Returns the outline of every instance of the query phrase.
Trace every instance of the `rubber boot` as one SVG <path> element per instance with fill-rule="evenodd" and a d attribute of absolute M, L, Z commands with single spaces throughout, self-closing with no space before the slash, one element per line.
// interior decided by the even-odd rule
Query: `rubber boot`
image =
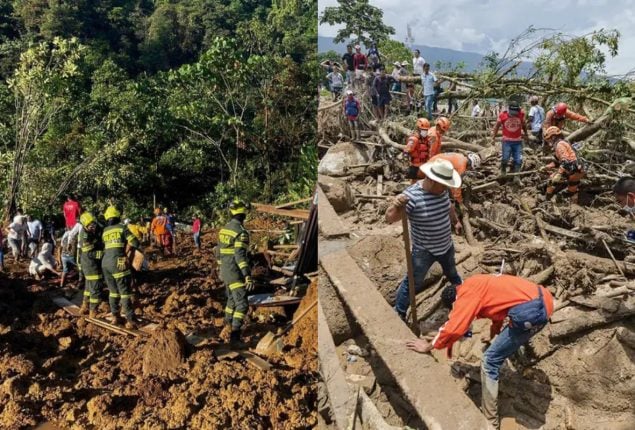
<path fill-rule="evenodd" d="M 361 140 L 359 128 L 359 126 L 357 123 L 355 126 L 355 130 L 356 140 Z"/>
<path fill-rule="evenodd" d="M 242 342 L 241 335 L 241 331 L 239 330 L 233 330 L 230 335 L 230 340 L 229 342 L 231 347 L 236 348 L 241 348 L 245 346 L 244 342 Z"/>
<path fill-rule="evenodd" d="M 493 380 L 487 376 L 482 365 L 481 368 L 482 399 L 482 411 L 488 422 L 491 429 L 500 430 L 500 424 L 498 414 L 498 381 Z"/>
<path fill-rule="evenodd" d="M 232 331 L 231 324 L 228 324 L 226 322 L 220 334 L 219 335 L 220 339 L 224 341 L 224 342 L 228 342 L 230 338 L 230 335 Z"/>
<path fill-rule="evenodd" d="M 79 311 L 80 315 L 85 315 L 88 313 L 89 309 L 89 304 L 88 300 L 84 300 L 82 303 L 82 304 Z"/>
<path fill-rule="evenodd" d="M 117 326 L 121 326 L 123 322 L 122 318 L 118 315 L 116 314 L 112 314 L 110 319 L 110 323 Z"/>
<path fill-rule="evenodd" d="M 500 174 L 501 176 L 505 176 L 506 174 L 507 166 L 505 164 L 501 164 L 500 170 Z"/>
<path fill-rule="evenodd" d="M 520 176 L 514 176 L 513 181 L 514 184 L 517 185 L 521 186 L 522 184 L 522 182 Z M 513 168 L 513 172 L 515 173 L 519 173 L 521 170 L 521 166 L 519 165 L 514 164 Z"/>

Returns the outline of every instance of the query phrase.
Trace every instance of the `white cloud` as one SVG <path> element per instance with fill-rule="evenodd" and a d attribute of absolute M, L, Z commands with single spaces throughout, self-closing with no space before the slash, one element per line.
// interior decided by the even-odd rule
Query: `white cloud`
<path fill-rule="evenodd" d="M 550 28 L 570 34 L 580 35 L 602 28 L 619 30 L 621 34 L 619 54 L 616 58 L 607 58 L 607 72 L 611 74 L 623 74 L 635 68 L 635 14 L 631 8 L 632 0 L 533 0 L 529 2 L 512 2 L 508 0 L 447 0 L 440 2 L 413 0 L 371 0 L 371 4 L 384 10 L 384 22 L 396 28 L 395 40 L 404 40 L 406 36 L 406 25 L 411 23 L 416 45 L 420 44 L 476 52 L 484 54 L 493 50 L 499 52 L 504 51 L 511 40 L 531 25 L 537 28 Z M 332 27 L 321 25 L 318 34 L 333 37 L 337 31 Z M 326 6 L 337 6 L 337 0 L 319 0 L 320 13 Z"/>

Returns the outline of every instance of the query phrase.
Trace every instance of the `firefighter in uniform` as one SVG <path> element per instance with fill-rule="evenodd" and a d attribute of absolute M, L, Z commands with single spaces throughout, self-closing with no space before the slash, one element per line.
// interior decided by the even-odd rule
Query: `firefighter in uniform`
<path fill-rule="evenodd" d="M 410 179 L 412 184 L 416 183 L 418 179 L 422 179 L 424 177 L 422 172 L 420 170 L 420 166 L 426 163 L 431 156 L 430 151 L 430 138 L 428 137 L 428 133 L 431 126 L 429 121 L 425 118 L 419 118 L 416 122 L 416 130 L 412 135 L 408 137 L 407 143 L 404 152 L 410 157 L 410 165 L 407 174 L 407 178 Z"/>
<path fill-rule="evenodd" d="M 80 234 L 81 253 L 80 254 L 82 269 L 84 273 L 85 282 L 84 299 L 80 311 L 84 316 L 89 309 L 89 318 L 95 318 L 99 301 L 99 297 L 103 288 L 103 275 L 101 265 L 101 261 L 104 253 L 103 248 L 104 248 L 101 235 L 101 230 L 92 213 L 88 212 L 84 212 L 80 217 L 80 222 L 83 228 Z"/>
<path fill-rule="evenodd" d="M 104 251 L 102 262 L 102 269 L 106 285 L 109 290 L 109 302 L 112 315 L 112 323 L 118 325 L 122 322 L 118 312 L 120 303 L 126 319 L 125 328 L 132 329 L 136 328 L 132 304 L 133 293 L 132 295 L 130 262 L 126 254 L 126 244 L 135 249 L 139 248 L 139 241 L 120 220 L 120 212 L 113 206 L 109 206 L 103 215 L 108 225 L 104 229 L 102 236 Z"/>
<path fill-rule="evenodd" d="M 220 277 L 226 287 L 228 299 L 225 311 L 225 326 L 220 336 L 226 338 L 227 332 L 231 332 L 229 338 L 232 343 L 240 342 L 243 320 L 248 310 L 247 291 L 253 290 L 253 285 L 247 253 L 249 245 L 249 234 L 243 225 L 248 207 L 243 201 L 236 199 L 230 205 L 231 219 L 219 233 L 219 253 Z"/>

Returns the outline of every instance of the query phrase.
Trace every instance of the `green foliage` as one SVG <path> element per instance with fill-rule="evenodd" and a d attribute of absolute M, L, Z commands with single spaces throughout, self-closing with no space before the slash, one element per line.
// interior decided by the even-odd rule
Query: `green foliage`
<path fill-rule="evenodd" d="M 404 43 L 390 39 L 386 39 L 381 42 L 378 46 L 379 51 L 382 56 L 382 61 L 387 65 L 393 64 L 395 61 L 399 61 L 400 63 L 404 61 L 411 63 L 412 54 L 410 50 L 406 47 Z"/>
<path fill-rule="evenodd" d="M 308 198 L 316 181 L 317 154 L 315 150 L 316 117 L 317 55 L 315 51 L 317 2 L 306 0 L 263 2 L 252 0 L 203 0 L 165 1 L 133 0 L 75 1 L 18 0 L 7 3 L 0 1 L 0 54 L 0 75 L 8 80 L 11 86 L 0 83 L 0 191 L 6 195 L 11 187 L 8 180 L 17 155 L 15 94 L 25 94 L 27 88 L 39 90 L 36 106 L 56 106 L 25 159 L 18 204 L 33 212 L 58 214 L 62 194 L 75 191 L 84 205 L 102 212 L 109 200 L 117 202 L 130 218 L 151 212 L 153 199 L 185 215 L 200 209 L 212 220 L 236 194 L 256 202 Z M 56 73 L 44 73 L 44 63 Z M 2 26 L 14 19 L 15 27 Z"/>
<path fill-rule="evenodd" d="M 320 24 L 326 24 L 333 25 L 342 24 L 345 26 L 337 32 L 334 42 L 340 43 L 350 39 L 354 45 L 360 43 L 369 48 L 371 42 L 381 43 L 395 33 L 395 28 L 383 24 L 383 12 L 380 8 L 370 5 L 368 0 L 338 0 L 339 7 L 326 7 L 320 19 Z"/>

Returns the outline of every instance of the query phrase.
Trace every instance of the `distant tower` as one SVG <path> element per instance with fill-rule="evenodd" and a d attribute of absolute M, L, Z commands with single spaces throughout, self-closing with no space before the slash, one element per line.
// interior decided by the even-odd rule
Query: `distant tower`
<path fill-rule="evenodd" d="M 412 49 L 412 46 L 414 42 L 414 37 L 412 36 L 411 25 L 409 24 L 407 24 L 407 35 L 405 39 L 405 45 L 410 49 Z"/>

